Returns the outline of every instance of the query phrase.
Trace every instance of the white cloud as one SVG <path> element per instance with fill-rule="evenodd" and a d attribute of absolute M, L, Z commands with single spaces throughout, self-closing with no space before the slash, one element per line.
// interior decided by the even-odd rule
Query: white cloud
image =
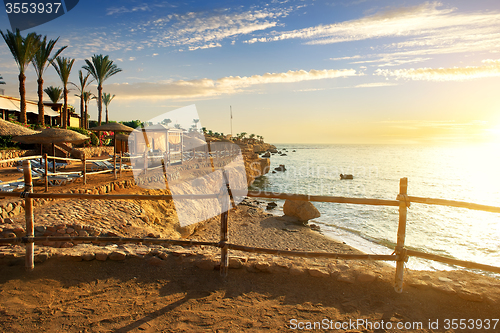
<path fill-rule="evenodd" d="M 107 86 L 107 90 L 115 94 L 119 94 L 125 98 L 130 98 L 134 99 L 139 98 L 176 99 L 204 97 L 216 96 L 224 94 L 232 94 L 241 92 L 246 88 L 253 86 L 265 84 L 292 83 L 306 81 L 354 76 L 360 75 L 354 69 L 332 70 L 328 70 L 312 70 L 308 71 L 302 70 L 294 71 L 290 71 L 283 73 L 268 73 L 261 75 L 255 75 L 247 77 L 233 76 L 225 77 L 215 80 L 206 78 L 193 80 L 181 80 L 170 82 L 144 82 L 129 84 L 112 84 Z"/>
<path fill-rule="evenodd" d="M 212 43 L 208 44 L 200 46 L 189 46 L 189 50 L 192 51 L 199 49 L 203 49 L 219 47 L 223 46 L 219 43 Z"/>
<path fill-rule="evenodd" d="M 448 9 L 439 10 L 436 8 L 442 4 L 436 2 L 432 3 L 427 3 L 412 7 L 405 7 L 382 12 L 359 19 L 334 24 L 322 25 L 296 30 L 277 33 L 272 37 L 257 38 L 247 41 L 248 43 L 265 42 L 297 38 L 310 40 L 305 44 L 327 44 L 368 39 L 392 36 L 402 36 L 416 34 L 420 35 L 423 30 L 428 30 L 450 25 L 449 21 L 441 22 L 454 10 Z"/>
<path fill-rule="evenodd" d="M 280 32 L 274 31 L 263 37 L 255 37 L 246 41 L 246 43 L 269 42 L 290 39 L 301 39 L 308 45 L 336 43 L 387 38 L 404 38 L 404 41 L 374 46 L 372 50 L 382 49 L 385 51 L 371 54 L 337 57 L 330 60 L 343 60 L 366 59 L 356 63 L 386 63 L 381 66 L 393 66 L 405 63 L 418 62 L 429 59 L 429 55 L 469 52 L 491 51 L 497 49 L 500 44 L 500 11 L 488 11 L 465 13 L 458 12 L 457 8 L 444 8 L 440 2 L 427 2 L 417 6 L 400 8 L 381 12 L 358 19 L 327 25 L 321 25 L 289 31 Z"/>
<path fill-rule="evenodd" d="M 155 20 L 147 19 L 141 20 L 140 14 L 133 20 L 103 27 L 88 28 L 83 35 L 80 31 L 72 32 L 61 38 L 60 43 L 69 46 L 65 54 L 76 57 L 80 54 L 107 53 L 115 51 L 124 51 L 141 50 L 147 48 L 153 49 L 171 47 L 182 50 L 199 50 L 222 46 L 225 41 L 229 44 L 239 37 L 279 26 L 279 20 L 287 16 L 302 6 L 296 6 L 270 5 L 263 7 L 252 6 L 249 10 L 235 9 L 223 9 L 207 11 L 187 12 L 182 14 L 172 13 L 169 3 L 145 3 L 134 7 L 114 7 L 108 9 L 108 15 L 120 16 L 122 14 L 137 12 L 155 12 Z M 148 13 L 143 17 L 151 17 Z"/>
<path fill-rule="evenodd" d="M 149 34 L 154 37 L 146 42 L 146 44 L 165 47 L 172 46 L 188 46 L 190 50 L 202 49 L 212 47 L 221 41 L 226 39 L 249 34 L 256 31 L 260 31 L 278 26 L 278 19 L 285 17 L 295 9 L 291 8 L 270 8 L 240 12 L 231 12 L 224 10 L 213 12 L 190 12 L 182 15 L 176 14 L 168 14 L 161 18 L 138 25 L 134 30 Z"/>
<path fill-rule="evenodd" d="M 397 85 L 396 83 L 382 82 L 375 82 L 373 83 L 368 83 L 356 85 L 354 88 L 367 88 L 380 87 L 389 86 L 393 86 Z"/>
<path fill-rule="evenodd" d="M 111 7 L 107 9 L 106 15 L 114 15 L 127 13 L 144 12 L 151 12 L 158 9 L 159 8 L 168 6 L 169 5 L 164 3 L 150 4 L 146 3 L 142 3 L 142 4 L 136 6 L 130 7 L 123 6 L 119 7 Z"/>
<path fill-rule="evenodd" d="M 349 56 L 333 58 L 331 58 L 329 59 L 335 61 L 340 60 L 347 60 L 356 59 L 360 59 L 361 57 L 360 55 L 357 55 L 353 56 Z"/>
<path fill-rule="evenodd" d="M 459 81 L 491 77 L 500 77 L 500 60 L 484 60 L 485 65 L 479 66 L 458 67 L 448 68 L 427 68 L 391 70 L 381 69 L 376 70 L 374 74 L 381 76 L 415 80 L 436 81 Z"/>

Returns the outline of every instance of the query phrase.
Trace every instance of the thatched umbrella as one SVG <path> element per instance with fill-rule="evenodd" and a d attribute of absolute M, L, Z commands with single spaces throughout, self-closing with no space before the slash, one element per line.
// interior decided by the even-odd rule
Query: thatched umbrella
<path fill-rule="evenodd" d="M 0 119 L 0 136 L 14 136 L 29 135 L 39 133 L 39 132 L 16 124 L 11 122 Z"/>
<path fill-rule="evenodd" d="M 122 153 L 124 151 L 124 147 L 123 142 L 128 141 L 129 135 L 131 133 L 125 133 L 127 134 L 118 133 L 120 134 L 115 134 L 114 138 L 115 142 L 115 146 L 116 144 L 116 142 L 120 141 L 121 143 L 121 149 Z"/>
<path fill-rule="evenodd" d="M 77 143 L 82 143 L 89 139 L 89 137 L 74 131 L 65 129 L 55 128 L 48 128 L 37 134 L 29 135 L 17 136 L 13 138 L 13 141 L 28 143 L 52 144 L 53 155 L 55 158 L 55 143 L 69 142 L 79 144 Z M 53 167 L 55 173 L 56 160 L 54 158 L 53 163 Z"/>
<path fill-rule="evenodd" d="M 114 143 L 114 155 L 116 155 L 116 132 L 125 132 L 129 133 L 134 131 L 134 129 L 128 126 L 118 123 L 107 123 L 100 126 L 95 127 L 88 129 L 90 130 L 99 132 L 102 131 L 113 131 L 114 133 L 113 137 Z"/>

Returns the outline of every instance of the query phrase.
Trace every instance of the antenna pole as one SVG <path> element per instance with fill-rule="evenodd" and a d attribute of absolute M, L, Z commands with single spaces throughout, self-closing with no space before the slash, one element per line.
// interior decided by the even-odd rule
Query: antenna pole
<path fill-rule="evenodd" d="M 230 121 L 231 133 L 231 137 L 233 136 L 232 121 L 233 117 L 232 116 L 232 107 L 230 104 Z"/>

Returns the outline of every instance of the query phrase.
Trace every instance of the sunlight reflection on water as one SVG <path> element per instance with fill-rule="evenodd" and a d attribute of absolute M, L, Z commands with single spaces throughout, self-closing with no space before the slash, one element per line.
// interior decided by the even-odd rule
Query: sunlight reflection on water
<path fill-rule="evenodd" d="M 287 172 L 268 173 L 255 184 L 256 188 L 270 191 L 307 194 L 388 199 L 394 200 L 399 191 L 399 178 L 408 177 L 408 195 L 464 201 L 500 207 L 500 156 L 494 146 L 484 145 L 460 147 L 374 145 L 277 145 L 278 150 L 287 148 L 287 156 L 273 155 L 271 159 L 271 171 L 280 164 L 286 164 Z M 500 266 L 500 214 L 476 211 L 459 208 L 418 204 L 413 203 L 408 212 L 408 219 L 406 243 L 408 247 L 465 260 Z M 348 243 L 369 252 L 387 253 L 387 247 L 395 244 L 399 210 L 395 207 L 366 206 L 324 203 L 314 203 L 323 215 L 315 220 L 322 224 L 323 230 L 343 239 L 349 239 Z M 413 268 L 447 268 L 438 263 L 412 259 L 409 264 Z M 340 180 L 339 173 L 354 174 L 354 180 Z"/>

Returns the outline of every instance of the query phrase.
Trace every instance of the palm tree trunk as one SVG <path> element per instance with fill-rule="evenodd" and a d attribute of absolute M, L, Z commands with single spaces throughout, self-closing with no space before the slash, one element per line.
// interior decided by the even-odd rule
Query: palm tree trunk
<path fill-rule="evenodd" d="M 83 122 L 84 129 L 88 129 L 88 120 L 87 122 L 88 116 L 88 103 L 85 103 L 84 118 L 84 124 Z"/>
<path fill-rule="evenodd" d="M 85 123 L 84 114 L 84 103 L 83 94 L 83 90 L 81 91 L 80 100 L 80 111 L 81 121 L 80 126 L 83 128 L 85 128 L 84 121 Z"/>
<path fill-rule="evenodd" d="M 66 86 L 65 86 L 63 91 L 64 97 L 63 116 L 63 128 L 66 129 L 67 129 L 68 125 L 68 113 L 67 109 L 68 91 Z"/>
<path fill-rule="evenodd" d="M 44 118 L 43 96 L 43 78 L 42 80 L 41 78 L 37 80 L 38 84 L 38 98 L 39 96 L 38 105 L 38 124 L 42 126 L 44 126 L 45 125 Z"/>
<path fill-rule="evenodd" d="M 102 85 L 99 84 L 98 87 L 98 126 L 101 126 L 102 118 Z"/>
<path fill-rule="evenodd" d="M 25 94 L 26 94 L 25 85 L 26 75 L 25 77 L 24 73 L 20 73 L 19 76 L 19 82 L 20 102 L 20 122 L 26 125 L 27 125 L 26 105 Z"/>
<path fill-rule="evenodd" d="M 107 105 L 105 109 L 106 113 L 106 123 L 110 122 L 109 121 L 108 116 L 108 110 Z"/>

